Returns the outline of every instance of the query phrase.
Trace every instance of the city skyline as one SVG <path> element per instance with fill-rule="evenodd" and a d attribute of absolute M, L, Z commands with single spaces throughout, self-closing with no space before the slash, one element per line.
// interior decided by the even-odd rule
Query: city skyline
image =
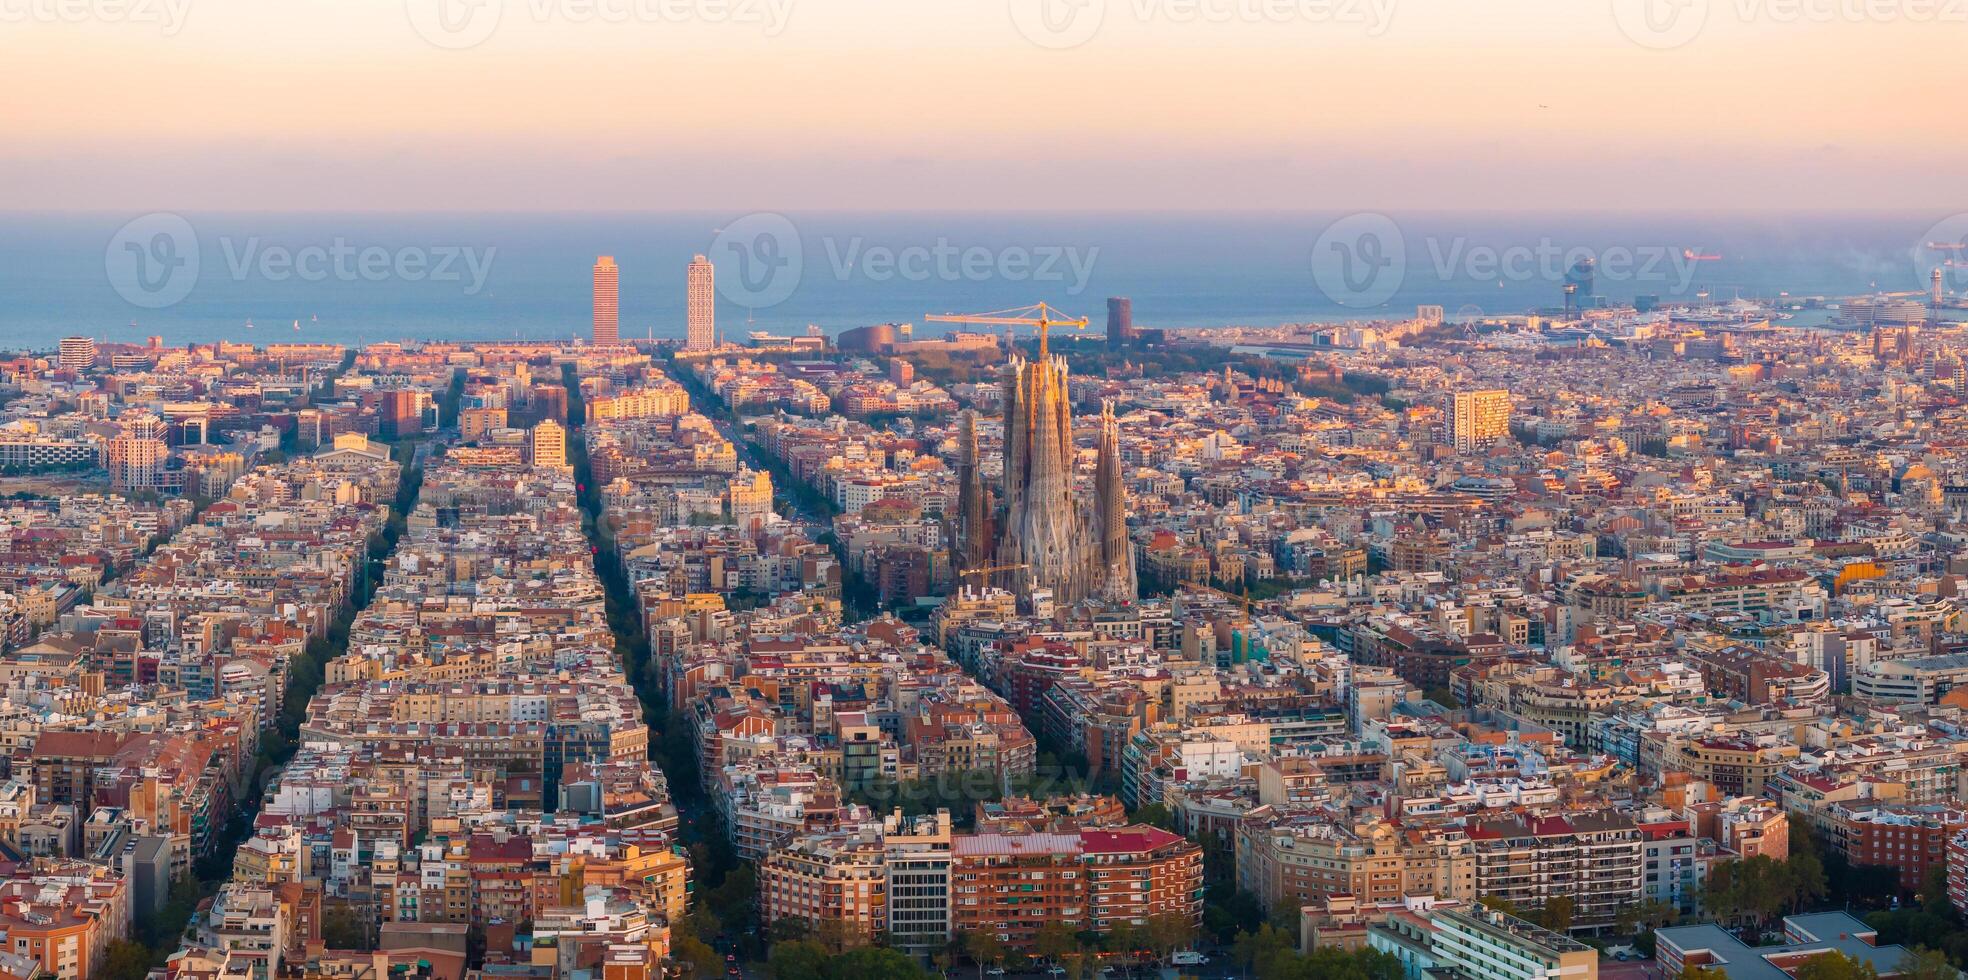
<path fill-rule="evenodd" d="M 1967 0 L 0 0 L 0 132 L 0 980 L 1968 980 L 1968 131 L 1954 121 Z"/>

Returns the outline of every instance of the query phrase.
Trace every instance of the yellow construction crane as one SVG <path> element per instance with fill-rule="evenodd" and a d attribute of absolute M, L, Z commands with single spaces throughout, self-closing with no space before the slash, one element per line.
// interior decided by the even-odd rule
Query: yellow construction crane
<path fill-rule="evenodd" d="M 990 565 L 957 572 L 958 578 L 968 578 L 972 576 L 983 576 L 1003 572 L 1030 569 L 1029 564 L 1019 564 Z"/>
<path fill-rule="evenodd" d="M 1033 326 L 1037 328 L 1040 359 L 1046 357 L 1049 351 L 1048 338 L 1049 329 L 1054 326 L 1067 326 L 1084 330 L 1089 324 L 1087 317 L 1069 318 L 1045 303 L 1041 302 L 1032 306 L 980 314 L 926 314 L 924 319 L 928 322 L 1017 326 Z"/>

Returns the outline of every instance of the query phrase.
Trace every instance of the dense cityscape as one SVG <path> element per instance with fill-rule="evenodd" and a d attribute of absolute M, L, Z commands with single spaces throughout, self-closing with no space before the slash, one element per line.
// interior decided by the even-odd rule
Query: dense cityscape
<path fill-rule="evenodd" d="M 1038 307 L 825 332 L 725 339 L 711 260 L 691 260 L 682 340 L 624 340 L 615 260 L 595 262 L 592 332 L 568 342 L 102 344 L 83 335 L 0 362 L 0 725 L 0 976 L 8 980 L 609 980 L 1047 975 L 1476 980 L 1942 980 L 1968 957 L 1968 623 L 1968 326 L 1937 272 L 1931 297 L 1847 297 L 1810 328 L 1776 305 L 1611 303 L 1575 268 L 1556 309 L 1511 317 L 1444 315 L 1272 328 L 1152 329 L 1114 297 L 1102 323 Z"/>

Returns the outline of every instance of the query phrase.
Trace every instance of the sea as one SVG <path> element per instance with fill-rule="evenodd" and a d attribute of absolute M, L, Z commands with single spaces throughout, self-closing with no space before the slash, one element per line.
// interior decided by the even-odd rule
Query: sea
<path fill-rule="evenodd" d="M 1253 326 L 1406 317 L 1426 303 L 1463 318 L 1560 307 L 1568 278 L 1579 293 L 1619 304 L 1644 295 L 1669 305 L 1742 298 L 1771 301 L 1927 290 L 1932 269 L 1944 268 L 1950 293 L 1968 288 L 1968 249 L 1933 248 L 1968 241 L 1968 213 L 1919 213 L 1278 212 L 1026 213 L 673 212 L 655 213 L 198 213 L 0 212 L 0 350 L 46 350 L 68 334 L 115 342 L 239 342 L 548 339 L 588 335 L 591 273 L 597 255 L 611 255 L 619 268 L 622 337 L 679 338 L 685 330 L 686 266 L 697 253 L 716 263 L 717 323 L 725 337 L 843 330 L 875 323 L 914 323 L 920 336 L 951 329 L 924 315 L 1000 311 L 1043 301 L 1102 330 L 1108 296 L 1130 297 L 1135 324 L 1145 327 Z"/>

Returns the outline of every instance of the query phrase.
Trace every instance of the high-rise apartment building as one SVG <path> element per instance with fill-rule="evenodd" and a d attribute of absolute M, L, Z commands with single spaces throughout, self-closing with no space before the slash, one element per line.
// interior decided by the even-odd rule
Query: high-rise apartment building
<path fill-rule="evenodd" d="M 951 933 L 952 823 L 947 810 L 906 819 L 899 812 L 885 820 L 884 846 L 887 899 L 887 931 L 890 943 L 913 954 L 933 954 L 948 942 Z"/>
<path fill-rule="evenodd" d="M 705 255 L 699 254 L 694 256 L 687 268 L 687 321 L 686 350 L 709 350 L 716 345 L 714 267 Z"/>
<path fill-rule="evenodd" d="M 759 864 L 759 896 L 762 918 L 768 925 L 791 919 L 837 932 L 844 946 L 871 944 L 888 926 L 887 906 L 888 894 L 881 835 L 850 830 L 801 837 L 782 847 L 774 848 Z"/>
<path fill-rule="evenodd" d="M 537 468 L 547 468 L 562 469 L 567 467 L 567 444 L 566 429 L 551 419 L 544 419 L 533 428 L 531 434 L 531 464 Z"/>
<path fill-rule="evenodd" d="M 1549 899 L 1562 896 L 1574 902 L 1574 928 L 1611 926 L 1621 909 L 1637 905 L 1642 899 L 1642 835 L 1633 821 L 1610 810 L 1542 817 L 1520 816 L 1475 821 L 1467 832 L 1475 847 L 1475 885 L 1478 898 L 1500 898 L 1521 909 L 1542 909 Z"/>
<path fill-rule="evenodd" d="M 1494 444 L 1508 436 L 1511 413 L 1510 393 L 1506 390 L 1490 389 L 1454 393 L 1447 404 L 1446 434 L 1457 451 L 1471 451 Z"/>
<path fill-rule="evenodd" d="M 162 489 L 165 484 L 164 473 L 170 449 L 164 440 L 165 424 L 155 416 L 140 414 L 123 419 L 123 433 L 110 440 L 106 448 L 106 462 L 112 489 L 124 492 Z"/>
<path fill-rule="evenodd" d="M 1108 830 L 1086 830 L 1071 834 L 983 835 L 960 836 L 953 839 L 951 921 L 953 932 L 984 931 L 1015 947 L 1030 949 L 1041 925 L 1057 921 L 1077 930 L 1107 932 L 1120 922 L 1140 924 L 1157 915 L 1174 915 L 1198 922 L 1202 908 L 1201 846 L 1168 832 L 1142 824 Z"/>
<path fill-rule="evenodd" d="M 59 344 L 58 363 L 61 368 L 77 371 L 83 371 L 93 366 L 97 356 L 97 350 L 95 342 L 92 338 L 81 336 L 64 337 Z"/>
<path fill-rule="evenodd" d="M 593 268 L 593 341 L 597 346 L 613 345 L 619 343 L 619 270 L 612 256 L 599 256 Z"/>
<path fill-rule="evenodd" d="M 428 393 L 411 389 L 399 389 L 383 392 L 378 408 L 378 431 L 384 438 L 397 439 L 414 437 L 422 432 L 425 406 L 429 403 Z"/>

